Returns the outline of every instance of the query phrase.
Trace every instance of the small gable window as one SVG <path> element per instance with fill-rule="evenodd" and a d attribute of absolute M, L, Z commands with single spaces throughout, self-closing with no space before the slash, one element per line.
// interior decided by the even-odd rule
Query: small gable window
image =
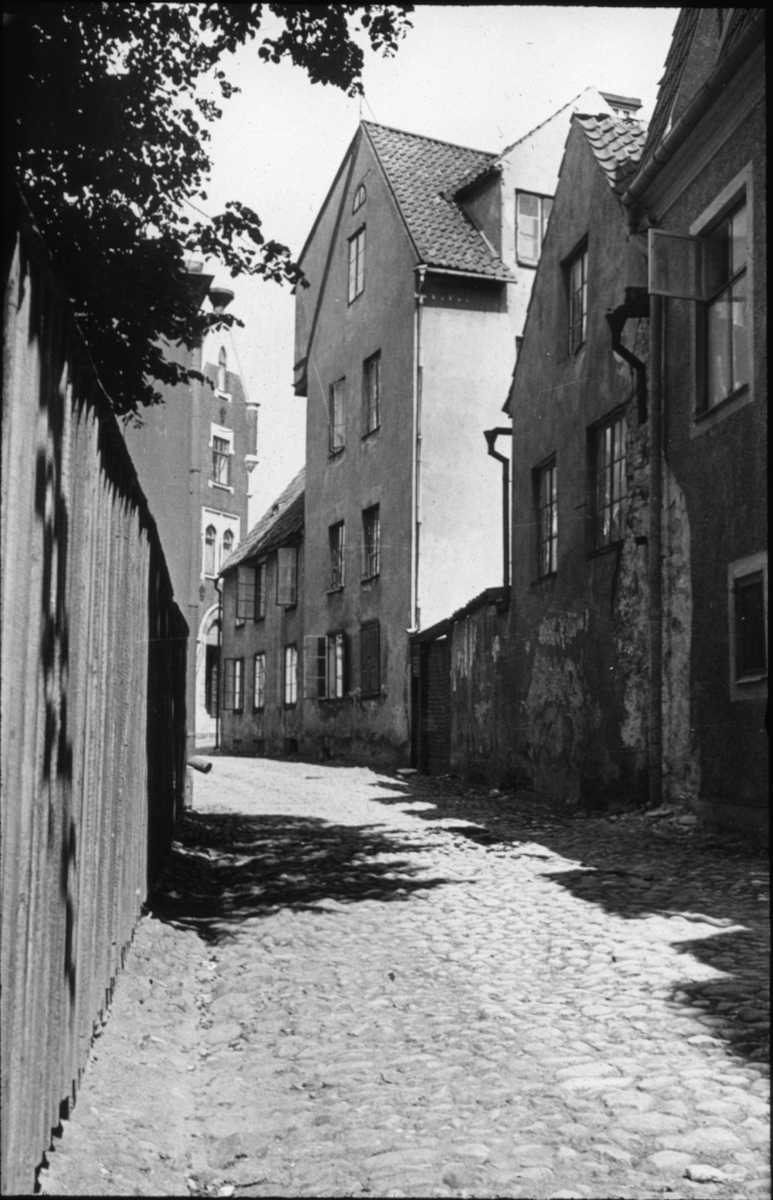
<path fill-rule="evenodd" d="M 585 243 L 566 265 L 569 306 L 569 342 L 570 352 L 576 353 L 586 341 L 588 306 L 588 249 Z"/>
<path fill-rule="evenodd" d="M 553 198 L 526 192 L 516 192 L 516 256 L 519 263 L 536 267 L 539 261 L 549 218 L 553 204 Z"/>
<path fill-rule="evenodd" d="M 364 184 L 360 184 L 356 190 L 352 206 L 352 212 L 354 213 L 358 211 L 366 201 L 366 190 Z"/>

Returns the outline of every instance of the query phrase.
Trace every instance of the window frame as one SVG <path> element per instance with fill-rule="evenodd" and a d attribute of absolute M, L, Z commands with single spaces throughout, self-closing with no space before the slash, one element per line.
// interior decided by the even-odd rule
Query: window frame
<path fill-rule="evenodd" d="M 224 659 L 223 667 L 223 711 L 236 713 L 243 713 L 244 693 L 244 657 Z"/>
<path fill-rule="evenodd" d="M 557 573 L 558 519 L 557 476 L 556 454 L 534 469 L 533 478 L 535 504 L 537 572 L 536 577 L 538 582 L 554 577 Z M 543 485 L 544 481 L 550 481 L 546 503 Z M 547 513 L 547 534 L 545 517 Z"/>
<path fill-rule="evenodd" d="M 234 493 L 232 461 L 235 457 L 234 438 L 234 431 L 227 427 L 210 423 L 209 445 L 211 456 L 210 476 L 208 480 L 209 487 Z M 225 463 L 225 482 L 219 477 L 218 468 L 218 463 Z M 221 442 L 221 448 L 216 447 L 216 442 Z"/>
<path fill-rule="evenodd" d="M 345 448 L 346 440 L 346 377 L 342 377 L 329 385 L 328 433 L 329 453 L 332 456 L 340 454 Z"/>
<path fill-rule="evenodd" d="M 254 567 L 241 564 L 236 568 L 236 594 L 235 617 L 236 621 L 241 624 L 248 620 L 255 620 L 256 600 L 256 573 Z"/>
<path fill-rule="evenodd" d="M 265 709 L 266 697 L 266 655 L 265 651 L 257 651 L 253 657 L 253 711 L 257 712 Z"/>
<path fill-rule="evenodd" d="M 587 342 L 588 307 L 588 278 L 589 250 L 588 239 L 586 235 L 567 258 L 564 263 L 565 280 L 567 289 L 568 345 L 569 355 L 576 355 Z M 574 271 L 579 264 L 582 268 L 580 286 L 575 288 Z M 576 299 L 579 295 L 579 318 L 576 314 Z"/>
<path fill-rule="evenodd" d="M 276 594 L 276 605 L 286 609 L 296 607 L 298 602 L 298 547 L 296 543 L 288 546 L 280 546 L 277 551 L 276 561 L 277 567 Z"/>
<path fill-rule="evenodd" d="M 549 195 L 522 189 L 516 189 L 515 196 L 515 258 L 518 265 L 530 267 L 534 269 L 538 266 L 541 256 L 548 224 L 554 202 L 554 197 Z M 521 252 L 519 241 L 521 234 L 521 217 L 519 207 L 519 203 L 522 197 L 531 197 L 537 200 L 539 204 L 538 217 L 525 218 L 538 221 L 538 247 L 536 257 L 531 257 Z M 545 202 L 549 203 L 550 207 L 546 217 L 545 215 Z"/>
<path fill-rule="evenodd" d="M 217 530 L 215 526 L 210 523 L 204 530 L 204 552 L 203 557 L 202 572 L 205 577 L 213 578 L 217 577 Z"/>
<path fill-rule="evenodd" d="M 264 558 L 255 564 L 255 621 L 264 620 L 266 616 L 268 588 L 268 560 Z"/>
<path fill-rule="evenodd" d="M 283 703 L 286 708 L 293 707 L 297 704 L 298 696 L 298 655 L 297 642 L 284 645 L 283 664 Z"/>
<path fill-rule="evenodd" d="M 768 618 L 768 553 L 764 551 L 729 563 L 727 570 L 727 583 L 728 605 L 727 621 L 729 648 L 729 688 L 731 701 L 767 699 L 768 693 L 769 647 Z M 738 669 L 738 615 L 737 604 L 738 584 L 739 580 L 750 580 L 759 576 L 762 584 L 762 634 L 764 641 L 765 663 L 764 670 L 748 672 L 739 676 Z"/>
<path fill-rule="evenodd" d="M 603 553 L 620 545 L 625 540 L 625 503 L 629 496 L 627 471 L 628 463 L 627 445 L 628 437 L 628 418 L 626 408 L 619 408 L 596 423 L 589 430 L 589 452 L 590 530 L 589 541 L 591 554 Z M 612 458 L 604 464 L 604 470 L 609 470 L 609 501 L 599 507 L 599 491 L 600 477 L 599 451 L 601 438 L 607 431 L 612 431 Z M 615 444 L 614 430 L 617 425 L 623 425 L 620 440 L 622 447 L 622 456 L 614 457 Z M 609 534 L 599 533 L 600 516 L 608 510 L 610 514 Z M 612 536 L 614 506 L 618 506 L 619 516 L 619 537 Z M 615 496 L 615 480 L 622 483 L 622 490 Z M 616 473 L 615 464 L 619 465 Z"/>
<path fill-rule="evenodd" d="M 362 568 L 361 581 L 365 582 L 377 578 L 381 571 L 381 523 L 380 504 L 376 503 L 362 510 Z"/>
<path fill-rule="evenodd" d="M 330 577 L 329 592 L 337 592 L 343 590 L 345 583 L 345 521 L 341 520 L 329 525 Z"/>
<path fill-rule="evenodd" d="M 380 621 L 376 619 L 361 623 L 360 628 L 360 691 L 363 698 L 381 696 L 381 650 Z M 366 677 L 365 660 L 366 636 L 375 632 L 375 651 L 371 653 L 370 659 L 375 665 L 375 684 L 373 677 L 373 671 L 368 672 L 369 678 Z"/>
<path fill-rule="evenodd" d="M 364 281 L 366 242 L 366 227 L 363 223 L 348 239 L 348 303 L 352 304 L 364 291 Z"/>
<path fill-rule="evenodd" d="M 362 413 L 363 439 L 379 429 L 381 422 L 381 354 L 380 350 L 366 358 L 363 363 L 362 386 Z M 375 376 L 375 389 L 371 385 L 372 372 Z M 373 398 L 375 392 L 375 402 Z"/>
<path fill-rule="evenodd" d="M 352 214 L 356 213 L 365 203 L 367 196 L 366 189 L 364 183 L 360 183 L 356 189 L 355 192 L 352 204 Z"/>

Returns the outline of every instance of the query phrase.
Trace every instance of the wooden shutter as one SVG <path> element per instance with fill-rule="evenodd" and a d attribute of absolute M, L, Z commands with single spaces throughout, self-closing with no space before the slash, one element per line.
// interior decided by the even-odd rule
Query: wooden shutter
<path fill-rule="evenodd" d="M 361 650 L 361 691 L 363 695 L 375 695 L 380 693 L 380 627 L 378 621 L 361 626 L 360 636 Z"/>
<path fill-rule="evenodd" d="M 326 638 L 322 636 L 308 635 L 304 638 L 305 676 L 305 682 L 304 693 L 306 698 L 311 699 L 325 698 L 326 692 Z"/>
<path fill-rule="evenodd" d="M 293 607 L 297 601 L 297 546 L 290 547 L 282 547 L 278 550 L 277 605 L 284 607 Z"/>

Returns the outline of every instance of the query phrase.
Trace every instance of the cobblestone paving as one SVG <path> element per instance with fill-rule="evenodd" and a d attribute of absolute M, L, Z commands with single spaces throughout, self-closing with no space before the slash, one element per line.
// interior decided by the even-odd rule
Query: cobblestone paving
<path fill-rule="evenodd" d="M 389 778 L 362 769 L 218 758 L 211 776 L 197 778 L 195 799 L 152 913 L 143 919 L 75 1109 L 40 1180 L 46 1194 L 282 1196 L 679 1197 L 755 1198 L 769 1194 L 769 918 L 767 857 L 726 838 L 704 837 L 691 821 L 673 814 L 585 819 L 536 797 L 462 788 L 456 781 Z M 139 1004 L 145 1013 L 139 1038 L 135 1021 Z"/>

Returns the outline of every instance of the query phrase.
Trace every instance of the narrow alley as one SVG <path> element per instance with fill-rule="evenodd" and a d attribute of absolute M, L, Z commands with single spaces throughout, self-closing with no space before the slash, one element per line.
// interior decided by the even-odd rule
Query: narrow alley
<path fill-rule="evenodd" d="M 381 775 L 365 768 L 224 757 L 195 779 L 194 805 L 182 822 L 168 868 L 137 930 L 102 1033 L 94 1045 L 75 1106 L 62 1122 L 37 1184 L 45 1195 L 624 1197 L 754 1198 L 769 1193 L 769 917 L 767 857 L 669 812 L 588 817 L 528 793 L 502 794 L 444 779 Z"/>

